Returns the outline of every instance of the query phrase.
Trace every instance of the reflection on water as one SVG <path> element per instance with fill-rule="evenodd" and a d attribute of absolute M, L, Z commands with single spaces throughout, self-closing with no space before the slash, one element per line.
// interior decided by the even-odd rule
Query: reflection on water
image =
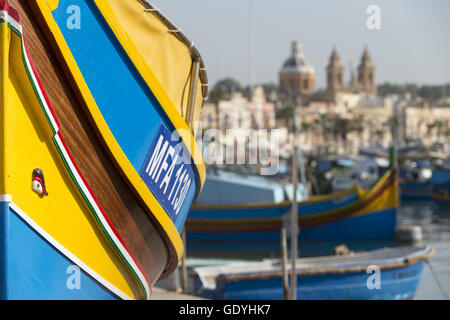
<path fill-rule="evenodd" d="M 413 201 L 403 201 L 399 213 L 399 224 L 412 224 L 421 225 L 424 235 L 424 241 L 428 243 L 435 242 L 448 241 L 450 236 L 450 206 L 441 206 L 432 201 Z"/>
<path fill-rule="evenodd" d="M 403 201 L 399 213 L 399 224 L 413 224 L 422 226 L 424 238 L 423 243 L 433 246 L 436 250 L 436 254 L 431 258 L 429 263 L 424 269 L 421 281 L 416 295 L 416 299 L 449 299 L 450 295 L 450 206 L 440 206 L 432 201 Z"/>
<path fill-rule="evenodd" d="M 398 225 L 420 225 L 422 228 L 424 239 L 422 243 L 437 246 L 449 244 L 450 232 L 450 207 L 439 206 L 434 201 L 425 201 L 403 200 L 398 213 Z M 312 256 L 332 254 L 335 246 L 342 244 L 342 242 L 304 242 L 299 244 L 300 252 L 300 256 Z M 386 247 L 401 246 L 406 244 L 392 241 L 349 241 L 344 242 L 351 251 L 369 250 Z"/>
<path fill-rule="evenodd" d="M 440 206 L 432 201 L 427 201 L 403 200 L 398 213 L 398 225 L 421 225 L 424 238 L 423 244 L 448 243 L 450 235 L 450 206 Z M 328 254 L 332 253 L 334 246 L 342 244 L 338 242 L 323 243 L 325 242 L 306 242 L 299 244 L 303 250 L 299 251 L 301 256 L 318 255 Z M 405 244 L 392 241 L 351 241 L 345 243 L 350 249 L 355 251 L 364 250 L 368 250 L 390 246 L 397 246 Z"/>

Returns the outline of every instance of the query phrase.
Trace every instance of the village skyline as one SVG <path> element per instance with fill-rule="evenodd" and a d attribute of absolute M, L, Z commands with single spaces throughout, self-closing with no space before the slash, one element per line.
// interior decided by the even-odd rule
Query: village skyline
<path fill-rule="evenodd" d="M 229 77 L 236 79 L 245 87 L 250 81 L 249 68 L 251 53 L 250 34 L 253 34 L 253 47 L 254 83 L 264 83 L 277 82 L 277 77 L 292 41 L 297 40 L 303 44 L 304 52 L 318 73 L 317 88 L 326 88 L 326 80 L 321 71 L 326 68 L 332 48 L 336 47 L 346 68 L 357 66 L 365 45 L 369 50 L 373 58 L 377 63 L 377 72 L 376 85 L 387 82 L 399 84 L 411 83 L 432 85 L 450 83 L 450 59 L 450 44 L 446 39 L 450 24 L 445 13 L 450 12 L 450 1 L 434 1 L 429 4 L 422 1 L 345 1 L 347 2 L 318 1 L 307 3 L 296 1 L 281 1 L 275 7 L 271 1 L 263 0 L 253 1 L 251 15 L 248 1 L 231 0 L 226 2 L 197 0 L 186 3 L 175 0 L 155 0 L 153 4 L 177 21 L 177 26 L 185 32 L 189 38 L 195 39 L 195 45 L 203 53 L 210 85 L 214 85 L 218 80 Z M 376 5 L 380 12 L 380 29 L 367 29 L 367 21 L 370 16 L 366 10 L 372 5 Z"/>

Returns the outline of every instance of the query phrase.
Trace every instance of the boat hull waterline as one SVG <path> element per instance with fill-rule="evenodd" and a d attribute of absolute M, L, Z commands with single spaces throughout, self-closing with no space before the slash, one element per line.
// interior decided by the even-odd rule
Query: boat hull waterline
<path fill-rule="evenodd" d="M 397 177 L 395 171 L 388 171 L 372 189 L 366 191 L 354 189 L 337 194 L 301 203 L 298 208 L 300 229 L 299 240 L 304 241 L 334 241 L 357 240 L 393 240 L 398 202 L 398 190 Z M 280 229 L 289 222 L 290 202 L 285 202 L 280 204 L 258 204 L 218 206 L 194 205 L 190 213 L 187 223 L 187 237 L 189 249 L 193 252 L 209 247 L 207 244 L 214 244 L 218 245 L 228 243 L 227 248 L 233 248 L 229 243 L 234 243 L 236 248 L 240 248 L 244 245 L 252 246 L 263 243 L 280 243 Z"/>

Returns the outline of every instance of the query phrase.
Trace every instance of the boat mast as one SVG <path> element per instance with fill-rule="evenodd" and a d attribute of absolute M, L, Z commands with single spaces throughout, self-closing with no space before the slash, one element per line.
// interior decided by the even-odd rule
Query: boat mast
<path fill-rule="evenodd" d="M 255 83 L 254 62 L 254 26 L 253 5 L 253 0 L 249 0 L 249 90 L 250 100 L 252 97 L 252 95 Z"/>
<path fill-rule="evenodd" d="M 291 271 L 291 287 L 290 300 L 297 300 L 297 288 L 296 265 L 296 260 L 298 255 L 297 251 L 298 243 L 298 214 L 297 191 L 297 182 L 298 172 L 297 159 L 298 161 L 297 152 L 296 138 L 295 135 L 293 140 L 292 169 L 292 176 L 293 192 L 291 212 L 291 258 L 292 262 Z"/>
<path fill-rule="evenodd" d="M 297 150 L 296 155 L 297 155 L 300 172 L 300 178 L 301 178 L 300 182 L 303 186 L 303 190 L 305 199 L 302 199 L 302 201 L 307 199 L 309 197 L 306 186 L 307 185 L 305 169 L 304 159 L 302 150 L 297 141 Z M 296 141 L 299 136 L 299 130 L 297 125 L 296 124 L 297 114 L 295 106 L 293 111 L 294 123 L 294 138 Z M 300 101 L 300 107 L 301 105 L 301 99 Z"/>
<path fill-rule="evenodd" d="M 290 297 L 293 301 L 297 299 L 297 288 L 296 265 L 296 260 L 298 256 L 298 235 L 300 231 L 298 220 L 298 209 L 297 190 L 298 166 L 300 166 L 300 175 L 301 177 L 300 182 L 302 183 L 304 195 L 308 197 L 306 189 L 306 177 L 302 151 L 298 143 L 299 131 L 296 124 L 297 116 L 296 108 L 294 105 L 293 116 L 294 133 L 293 144 L 293 157 L 292 172 L 293 194 L 291 213 L 291 256 L 292 260 L 291 279 L 291 293 Z M 301 106 L 301 99 L 299 104 Z"/>

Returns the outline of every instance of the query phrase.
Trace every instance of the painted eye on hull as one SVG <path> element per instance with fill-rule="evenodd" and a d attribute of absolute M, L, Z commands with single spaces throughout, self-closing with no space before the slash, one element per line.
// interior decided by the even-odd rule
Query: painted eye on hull
<path fill-rule="evenodd" d="M 42 186 L 40 182 L 36 180 L 33 180 L 32 185 L 32 190 L 38 194 L 41 195 L 43 194 L 43 190 Z"/>
<path fill-rule="evenodd" d="M 48 194 L 46 190 L 43 173 L 41 169 L 37 168 L 33 170 L 32 179 L 32 190 L 37 193 L 40 197 L 47 196 Z"/>

